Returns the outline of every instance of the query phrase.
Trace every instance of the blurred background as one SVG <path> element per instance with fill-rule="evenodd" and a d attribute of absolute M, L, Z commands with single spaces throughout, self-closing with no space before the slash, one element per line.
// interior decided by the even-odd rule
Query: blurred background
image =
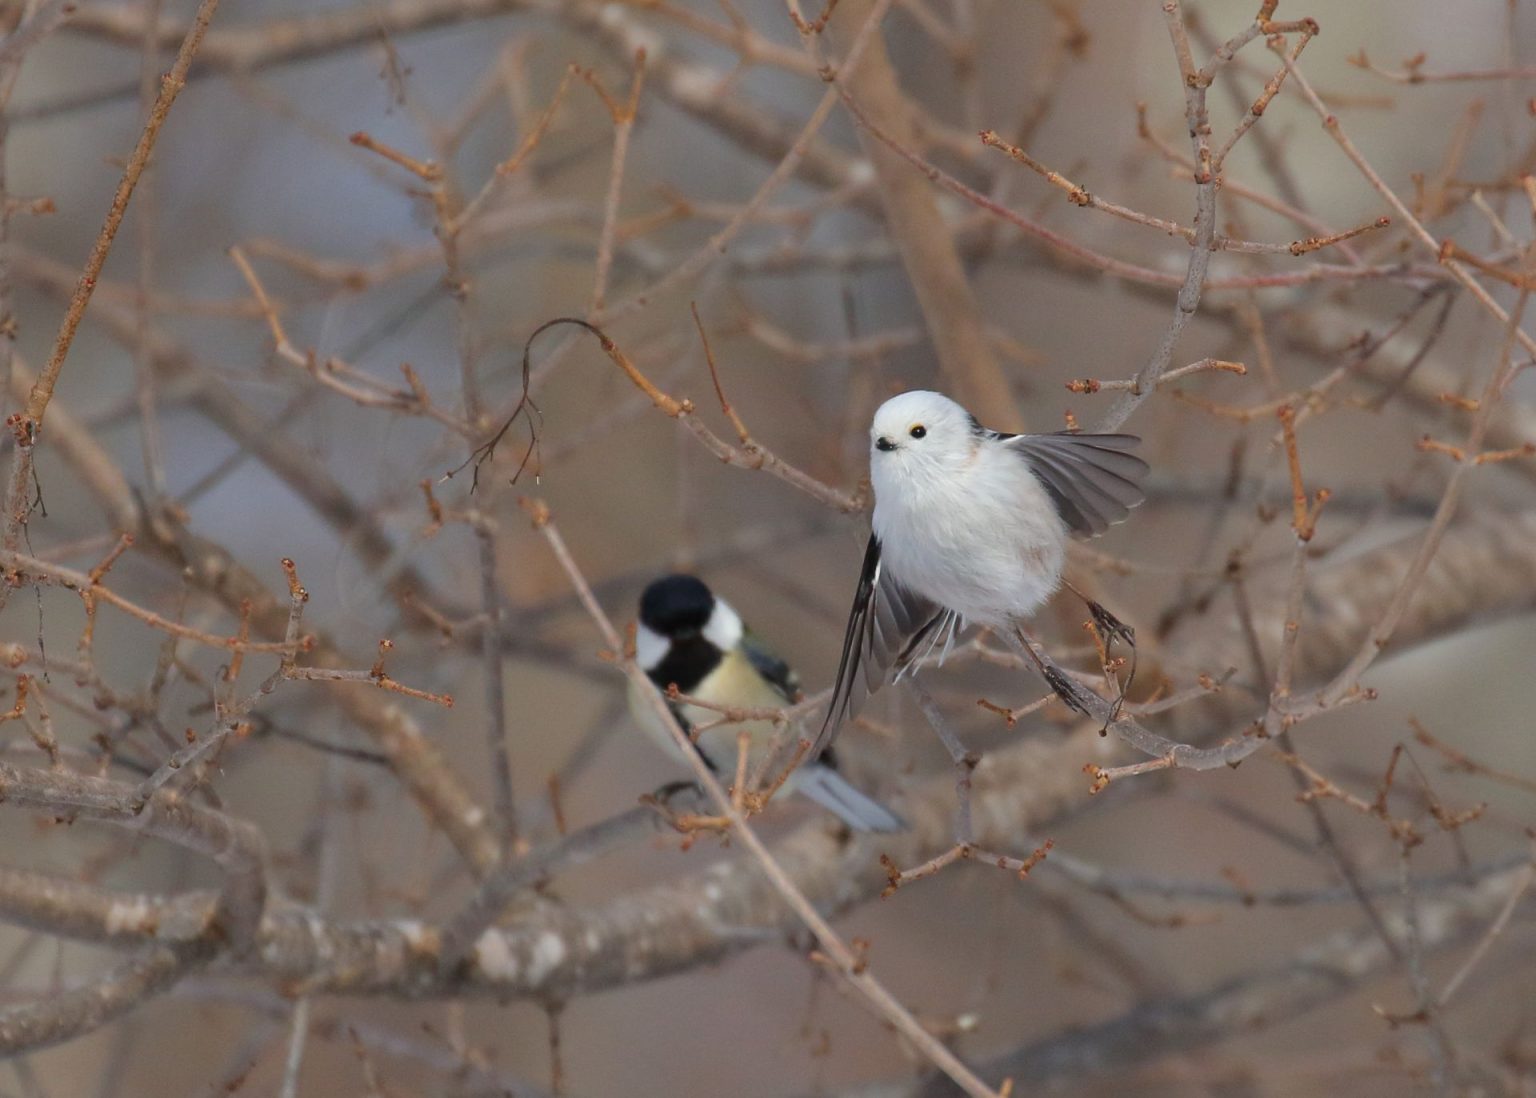
<path fill-rule="evenodd" d="M 475 866 L 403 773 L 388 733 L 397 711 L 490 822 L 469 832 L 505 840 L 487 737 L 499 679 L 518 857 L 614 814 L 682 772 L 633 727 L 612 656 L 522 500 L 541 499 L 602 608 L 622 627 L 655 574 L 694 569 L 799 671 L 808 695 L 831 685 L 868 522 L 829 504 L 862 489 L 870 412 L 894 391 L 940 387 L 998 429 L 1094 428 L 1169 332 L 1195 210 L 1183 81 L 1160 5 L 1068 0 L 845 0 L 809 35 L 776 3 L 404 0 L 387 5 L 248 3 L 220 7 L 140 181 L 59 382 L 35 456 L 38 493 L 20 551 L 86 573 L 131 529 L 138 539 L 104 581 L 136 605 L 224 637 L 239 630 L 241 591 L 259 591 L 256 635 L 288 612 L 281 558 L 294 560 L 327 665 L 367 673 L 388 637 L 387 675 L 452 707 L 356 682 L 279 681 L 178 788 L 258 828 L 267 846 L 268 910 L 441 925 L 475 893 Z M 1055 842 L 1030 878 L 963 862 L 878 900 L 881 852 L 911 866 L 946 849 L 955 795 L 946 757 L 903 691 L 886 690 L 839 742 L 853 776 L 919 823 L 913 837 L 847 843 L 813 807 L 780 798 L 756 822 L 903 1005 L 991 1080 L 1076 1094 L 1529 1093 L 1536 1084 L 1529 886 L 1536 742 L 1531 733 L 1536 458 L 1516 451 L 1536 440 L 1532 356 L 1488 308 L 1524 309 L 1536 144 L 1531 4 L 1393 0 L 1305 9 L 1286 0 L 1270 18 L 1321 22 L 1295 63 L 1379 178 L 1438 243 L 1451 241 L 1490 301 L 1478 301 L 1341 149 L 1292 79 L 1234 148 L 1217 186 L 1217 236 L 1276 247 L 1217 247 L 1200 309 L 1172 350 L 1171 369 L 1216 359 L 1159 387 L 1128 421 L 1153 469 L 1147 504 L 1074 557 L 1069 576 L 1138 631 L 1133 702 L 1164 736 L 1207 745 L 1252 732 L 1287 662 L 1298 698 L 1340 675 L 1410 575 L 1402 628 L 1361 679 L 1369 704 L 1315 706 L 1283 752 L 1267 744 L 1240 767 L 1127 775 L 1096 795 L 1082 767 L 1138 760 L 1054 702 L 1006 721 L 1045 690 L 983 637 L 924 679 L 976 752 L 983 845 L 1018 857 Z M 390 988 L 363 996 L 220 958 L 113 1020 L 0 1068 L 0 1091 L 18 1094 L 927 1094 L 926 1064 L 815 962 L 791 915 L 774 910 L 739 928 L 723 912 L 686 962 L 619 981 L 561 977 L 536 995 Z M 4 3 L 1 306 L 10 329 L 8 414 L 21 408 L 194 7 L 179 1 L 44 3 Z M 8 560 L 7 677 L 29 676 L 32 708 L 0 730 L 0 757 L 35 768 L 51 734 L 67 767 L 137 785 L 193 736 L 212 734 L 229 654 L 104 607 L 85 651 L 81 598 Z M 129 831 L 14 808 L 0 814 L 4 864 L 123 892 L 171 895 L 219 884 L 209 860 Z M 707 866 L 741 860 L 736 845 L 649 828 L 544 884 L 536 904 L 596 914 L 699 888 Z M 572 326 L 547 331 L 527 352 L 532 400 L 483 462 L 472 459 L 519 404 L 528 334 L 561 315 L 595 322 L 648 378 L 734 447 L 700 343 L 753 440 L 822 488 L 721 461 Z M 48 933 L 8 899 L 0 937 L 3 1006 L 20 1009 L 97 978 L 130 948 Z M 1216 149 L 1285 68 L 1261 31 L 1215 73 L 1206 95 Z M 1198 66 L 1254 20 L 1253 1 L 1190 0 L 1179 10 Z M 1331 492 L 1300 551 L 1278 408 L 1294 408 L 1303 486 Z M 1042 610 L 1038 632 L 1063 663 L 1095 668 L 1075 598 Z M 1025 228 L 928 179 L 853 116 L 839 88 L 909 154 L 1025 221 Z M 988 129 L 1131 219 L 1088 206 L 975 136 Z M 824 82 L 872 13 L 881 20 L 852 73 Z M 238 668 L 242 697 L 274 672 L 269 652 Z M 1409 568 L 1443 511 L 1444 541 L 1422 575 Z M 1300 590 L 1294 658 L 1281 644 L 1293 591 Z"/>

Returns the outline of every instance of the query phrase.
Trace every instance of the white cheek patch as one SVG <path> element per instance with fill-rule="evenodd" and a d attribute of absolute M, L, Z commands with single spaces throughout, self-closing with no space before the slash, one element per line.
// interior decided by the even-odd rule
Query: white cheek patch
<path fill-rule="evenodd" d="M 729 652 L 738 645 L 743 635 L 743 625 L 741 619 L 729 604 L 717 598 L 709 619 L 703 631 L 704 638 L 723 652 Z"/>
<path fill-rule="evenodd" d="M 656 669 L 665 658 L 670 647 L 670 642 L 665 638 L 648 627 L 643 622 L 638 624 L 636 636 L 636 660 L 643 671 L 650 672 Z"/>

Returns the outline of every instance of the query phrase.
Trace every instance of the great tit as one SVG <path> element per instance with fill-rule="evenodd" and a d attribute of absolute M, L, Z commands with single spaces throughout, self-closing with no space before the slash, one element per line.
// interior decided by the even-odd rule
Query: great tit
<path fill-rule="evenodd" d="M 656 579 L 646 588 L 640 600 L 636 644 L 636 660 L 653 683 L 664 692 L 673 684 L 683 693 L 717 705 L 739 708 L 783 707 L 796 699 L 798 678 L 788 665 L 766 648 L 745 626 L 733 608 L 693 575 L 673 574 Z M 800 764 L 785 784 L 786 789 L 805 795 L 837 816 L 855 831 L 891 832 L 904 829 L 905 823 L 889 810 L 853 787 L 838 771 L 831 752 Z M 756 720 L 710 727 L 697 737 L 696 749 L 714 772 L 734 775 L 738 751 L 738 735 L 744 727 L 750 734 L 749 765 L 757 765 L 774 740 L 775 726 L 771 720 Z M 672 757 L 679 757 L 677 745 L 637 685 L 630 685 L 630 707 L 637 721 Z M 718 712 L 675 701 L 669 705 L 685 731 L 721 719 Z"/>

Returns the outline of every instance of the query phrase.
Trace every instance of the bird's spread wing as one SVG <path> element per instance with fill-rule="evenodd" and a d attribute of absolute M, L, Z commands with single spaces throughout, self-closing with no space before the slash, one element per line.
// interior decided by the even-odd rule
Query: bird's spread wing
<path fill-rule="evenodd" d="M 916 654 L 925 639 L 935 639 L 950 614 L 936 604 L 896 583 L 881 567 L 881 548 L 877 537 L 871 533 L 847 626 L 829 711 L 812 750 L 813 758 L 825 750 L 845 722 L 855 716 L 869 695 L 884 685 L 893 671 L 899 672 Z"/>
<path fill-rule="evenodd" d="M 1144 494 L 1140 486 L 1150 467 L 1132 452 L 1141 443 L 1139 437 L 1126 434 L 1088 434 L 1061 432 L 1049 434 L 998 436 L 1003 443 L 1024 457 L 1052 498 L 1063 520 L 1073 532 L 1086 536 L 1097 535 L 1127 517 L 1130 509 L 1143 501 Z"/>
<path fill-rule="evenodd" d="M 799 690 L 799 678 L 785 661 L 763 644 L 751 631 L 747 630 L 742 637 L 741 646 L 743 653 L 752 666 L 786 702 L 794 703 Z"/>

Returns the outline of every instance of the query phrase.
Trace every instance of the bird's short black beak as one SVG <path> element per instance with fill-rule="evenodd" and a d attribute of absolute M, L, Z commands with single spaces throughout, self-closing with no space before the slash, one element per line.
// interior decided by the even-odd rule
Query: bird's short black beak
<path fill-rule="evenodd" d="M 893 451 L 897 448 L 895 443 L 886 436 L 881 436 L 876 439 L 875 445 L 877 449 L 883 452 L 888 452 Z"/>

